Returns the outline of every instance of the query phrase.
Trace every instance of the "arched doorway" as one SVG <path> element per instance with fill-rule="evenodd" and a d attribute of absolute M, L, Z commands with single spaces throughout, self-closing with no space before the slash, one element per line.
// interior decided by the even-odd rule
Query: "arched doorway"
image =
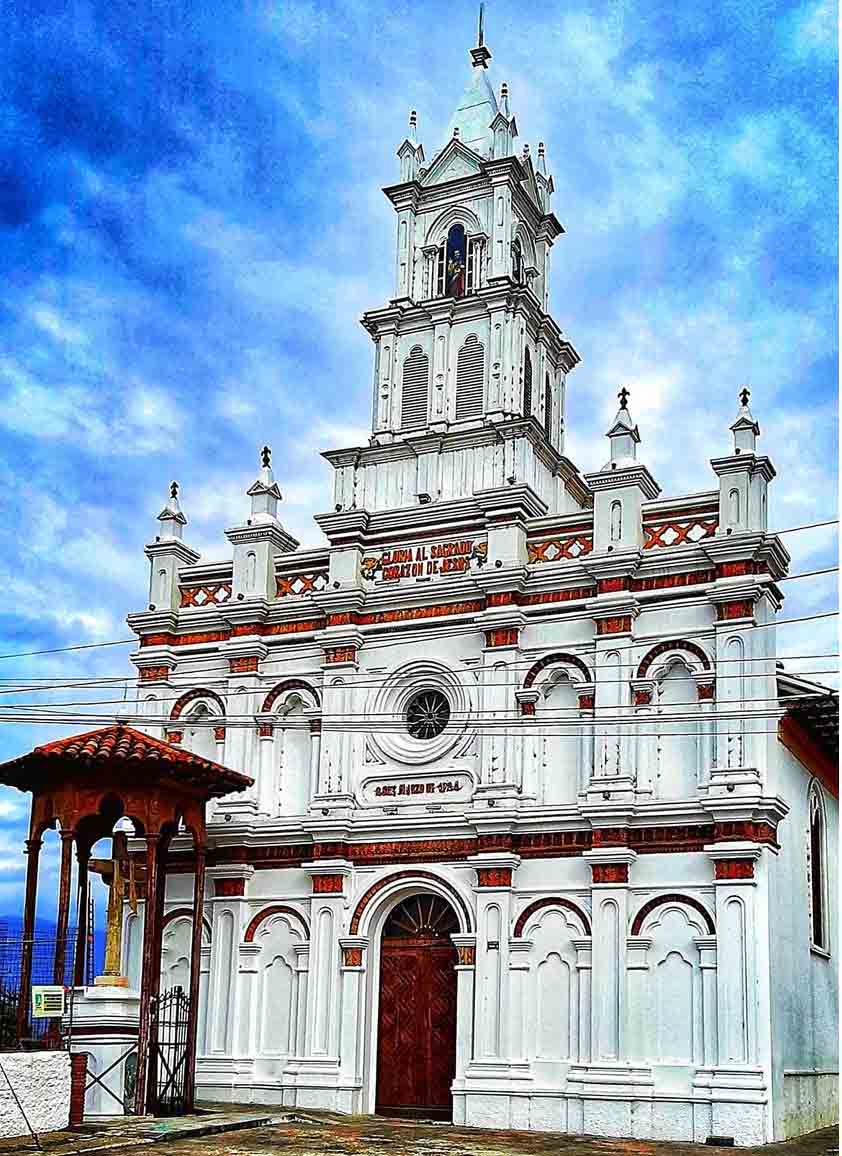
<path fill-rule="evenodd" d="M 446 901 L 433 894 L 415 894 L 398 903 L 384 923 L 381 941 L 376 1098 L 376 1113 L 384 1115 L 445 1119 L 452 1117 L 451 1085 L 455 1071 L 457 983 L 455 965 L 458 957 L 450 936 L 460 930 L 456 913 Z"/>

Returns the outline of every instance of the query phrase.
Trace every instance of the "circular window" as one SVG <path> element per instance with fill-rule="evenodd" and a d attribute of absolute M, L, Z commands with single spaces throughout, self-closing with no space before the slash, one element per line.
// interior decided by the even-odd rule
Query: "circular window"
<path fill-rule="evenodd" d="M 431 740 L 443 733 L 450 719 L 451 714 L 449 701 L 443 693 L 435 689 L 427 689 L 415 694 L 409 701 L 406 708 L 406 721 L 407 729 L 414 738 L 422 740 Z"/>

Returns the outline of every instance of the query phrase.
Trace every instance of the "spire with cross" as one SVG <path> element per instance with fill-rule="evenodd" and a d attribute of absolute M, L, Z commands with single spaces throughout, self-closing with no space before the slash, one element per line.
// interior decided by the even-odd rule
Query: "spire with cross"
<path fill-rule="evenodd" d="M 734 437 L 734 454 L 754 453 L 756 449 L 756 440 L 760 432 L 760 428 L 753 415 L 749 406 L 751 391 L 747 386 L 743 386 L 738 395 L 740 407 L 735 421 L 730 427 Z"/>

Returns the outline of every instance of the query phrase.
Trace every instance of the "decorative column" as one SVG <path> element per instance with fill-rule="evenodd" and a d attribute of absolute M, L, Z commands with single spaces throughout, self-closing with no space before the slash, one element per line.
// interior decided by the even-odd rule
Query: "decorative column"
<path fill-rule="evenodd" d="M 647 1036 L 651 1036 L 651 1030 L 653 1021 L 649 1001 L 649 971 L 648 952 L 652 944 L 651 938 L 639 936 L 629 936 L 626 942 L 627 954 L 627 1053 L 630 1060 L 637 1063 L 644 1063 L 647 1058 Z"/>
<path fill-rule="evenodd" d="M 257 726 L 256 731 L 258 751 L 257 800 L 258 811 L 264 815 L 277 815 L 279 811 L 280 787 L 276 773 L 275 762 L 275 716 L 260 713 L 257 717 Z"/>
<path fill-rule="evenodd" d="M 529 973 L 531 969 L 530 955 L 533 944 L 531 940 L 517 939 L 509 939 L 509 1027 L 510 1055 L 512 1067 L 519 1066 L 524 1069 L 524 1074 L 528 1074 L 527 1043 L 527 1005 L 526 996 Z"/>
<path fill-rule="evenodd" d="M 579 784 L 579 795 L 586 794 L 595 772 L 594 763 L 595 739 L 595 684 L 582 684 L 577 687 L 578 719 L 580 724 L 579 733 L 579 757 L 580 761 Z"/>
<path fill-rule="evenodd" d="M 341 992 L 341 1019 L 339 1052 L 340 1062 L 340 1101 L 337 1105 L 338 1110 L 350 1112 L 364 1111 L 365 1107 L 361 1102 L 361 1093 L 363 1082 L 362 1062 L 366 1035 L 365 1028 L 365 991 L 366 969 L 369 941 L 366 936 L 349 936 L 338 939 L 341 952 L 340 972 Z"/>
<path fill-rule="evenodd" d="M 189 994 L 190 1000 L 186 1039 L 185 1074 L 185 1111 L 189 1112 L 193 1110 L 195 1094 L 195 1079 L 198 1033 L 199 1015 L 199 999 L 204 908 L 207 848 L 203 842 L 197 842 L 194 849 L 196 867 L 194 876 L 193 919 L 191 931 L 191 946 L 189 984 Z"/>
<path fill-rule="evenodd" d="M 577 1060 L 580 1065 L 589 1064 L 591 1057 L 591 1014 L 592 992 L 592 937 L 582 937 L 571 940 L 576 953 L 576 966 L 579 980 L 578 984 L 579 1006 L 578 1011 L 579 1031 Z"/>
<path fill-rule="evenodd" d="M 718 1065 L 717 989 L 717 940 L 715 936 L 695 937 L 694 942 L 699 952 L 699 960 L 702 979 L 702 1064 L 708 1071 Z"/>
<path fill-rule="evenodd" d="M 25 844 L 27 859 L 20 973 L 20 983 L 17 1016 L 17 1033 L 19 1039 L 23 1037 L 28 1019 L 32 980 L 32 963 L 36 908 L 39 859 L 42 841 L 39 837 L 28 839 Z"/>
<path fill-rule="evenodd" d="M 254 867 L 247 864 L 229 864 L 207 869 L 213 892 L 211 969 L 209 979 L 207 1052 L 232 1059 L 236 1051 L 240 1036 L 239 1019 L 248 1013 L 240 992 L 239 947 L 248 919 L 247 884 L 254 872 Z"/>
<path fill-rule="evenodd" d="M 468 861 L 476 871 L 475 893 L 477 916 L 475 1016 L 477 1028 L 473 1059 L 466 1075 L 485 1078 L 502 1068 L 508 1069 L 510 1061 L 510 1023 L 506 1013 L 509 1003 L 509 931 L 511 920 L 513 874 L 520 862 L 519 856 L 506 852 L 488 852 L 469 857 Z"/>
<path fill-rule="evenodd" d="M 308 790 L 307 794 L 308 804 L 312 801 L 318 790 L 320 761 L 321 755 L 321 743 L 322 725 L 321 716 L 317 717 L 309 717 L 310 750 Z"/>
<path fill-rule="evenodd" d="M 340 1053 L 340 989 L 339 985 L 340 953 L 339 936 L 344 920 L 346 878 L 352 873 L 352 865 L 344 859 L 325 859 L 301 865 L 312 879 L 310 973 L 306 1016 L 305 1061 L 308 1067 L 308 1078 L 335 1089 L 339 1073 Z"/>
<path fill-rule="evenodd" d="M 697 745 L 698 756 L 697 781 L 700 790 L 706 791 L 710 783 L 713 769 L 716 764 L 716 748 L 713 723 L 711 715 L 715 705 L 716 689 L 715 677 L 709 670 L 695 675 L 697 692 L 699 719 L 699 739 Z"/>
<path fill-rule="evenodd" d="M 160 982 L 160 936 L 159 931 L 161 922 L 159 874 L 160 869 L 159 848 L 161 837 L 159 832 L 146 832 L 146 892 L 143 937 L 135 1094 L 135 1115 L 145 1115 L 147 1111 L 147 1095 L 148 1085 L 154 1085 L 154 1072 L 150 1071 L 151 1017 L 152 1003 L 158 994 Z"/>
<path fill-rule="evenodd" d="M 61 854 L 59 874 L 59 890 L 53 976 L 53 983 L 65 985 L 66 956 L 70 901 L 73 844 L 74 836 L 72 831 L 62 830 L 60 834 L 61 842 Z"/>
<path fill-rule="evenodd" d="M 457 951 L 457 962 L 455 969 L 457 976 L 457 1028 L 455 1073 L 453 1085 L 453 1124 L 464 1124 L 466 1120 L 465 1089 L 465 1074 L 474 1057 L 475 996 L 476 936 L 471 934 L 458 933 L 450 936 Z"/>
<path fill-rule="evenodd" d="M 637 795 L 651 796 L 653 792 L 653 785 L 657 772 L 657 739 L 654 734 L 657 724 L 652 705 L 655 688 L 655 682 L 650 679 L 633 679 L 631 683 L 632 703 L 632 723 L 633 731 L 631 741 L 635 753 L 632 762 Z"/>
<path fill-rule="evenodd" d="M 258 993 L 259 958 L 262 950 L 262 944 L 251 942 L 240 942 L 238 946 L 238 1013 L 237 1018 L 238 1030 L 236 1044 L 232 1050 L 236 1053 L 241 1067 L 244 1061 L 252 1060 L 256 1053 L 258 1026 L 257 1022 L 259 998 Z"/>
<path fill-rule="evenodd" d="M 88 899 L 89 895 L 88 862 L 91 849 L 89 845 L 81 846 L 77 843 L 77 923 L 74 962 L 74 986 L 79 987 L 85 983 L 85 967 L 87 947 L 88 923 Z"/>

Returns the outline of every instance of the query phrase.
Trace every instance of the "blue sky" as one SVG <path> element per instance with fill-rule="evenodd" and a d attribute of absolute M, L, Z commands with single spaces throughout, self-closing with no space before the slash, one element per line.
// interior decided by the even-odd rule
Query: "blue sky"
<path fill-rule="evenodd" d="M 317 452 L 363 439 L 370 405 L 370 344 L 357 318 L 392 295 L 393 214 L 379 188 L 398 179 L 397 149 L 413 107 L 428 160 L 435 154 L 467 76 L 476 18 L 474 3 L 167 2 L 18 3 L 9 9 L 0 52 L 3 106 L 0 116 L 0 479 L 7 501 L 0 538 L 2 654 L 127 637 L 123 616 L 146 602 L 147 564 L 142 554 L 171 477 L 180 479 L 190 542 L 212 559 L 225 556 L 224 528 L 243 517 L 263 440 L 272 444 L 287 527 L 309 545 L 321 540 L 310 515 L 330 508 L 328 468 Z M 668 494 L 714 487 L 707 459 L 727 451 L 738 389 L 746 382 L 778 475 L 770 498 L 771 523 L 781 528 L 834 516 L 836 488 L 836 10 L 830 1 L 713 0 L 537 3 L 491 0 L 485 15 L 493 85 L 507 80 L 523 144 L 544 140 L 556 187 L 554 209 L 567 231 L 555 247 L 550 309 L 584 359 L 568 383 L 568 453 L 584 471 L 601 466 L 618 386 L 627 384 L 643 440 L 641 455 Z M 2 662 L 0 677 L 14 679 L 130 674 L 126 646 Z M 19 908 L 25 797 L 0 792 L 0 915 Z M 787 617 L 833 607 L 833 576 L 787 584 Z M 827 531 L 787 537 L 796 571 L 831 563 L 836 549 Z M 780 629 L 781 650 L 794 654 L 834 648 L 827 622 Z M 6 719 L 0 727 L 0 759 L 63 732 Z M 41 694 L 40 701 L 73 701 L 77 691 Z"/>

